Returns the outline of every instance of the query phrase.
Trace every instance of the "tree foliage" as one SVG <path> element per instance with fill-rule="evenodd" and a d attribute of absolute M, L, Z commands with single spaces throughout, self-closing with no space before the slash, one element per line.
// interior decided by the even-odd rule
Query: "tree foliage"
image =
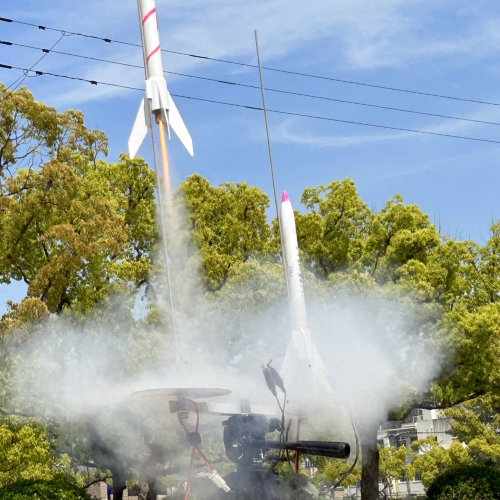
<path fill-rule="evenodd" d="M 265 210 L 269 207 L 269 200 L 263 191 L 255 187 L 250 187 L 245 183 L 226 183 L 213 188 L 207 180 L 196 174 L 189 177 L 182 185 L 182 194 L 186 203 L 193 237 L 200 250 L 207 287 L 210 291 L 220 290 L 227 280 L 229 272 L 237 269 L 252 257 L 264 253 L 270 236 L 270 231 Z"/>
<path fill-rule="evenodd" d="M 1 487 L 24 480 L 48 480 L 52 479 L 54 473 L 52 467 L 53 458 L 51 454 L 49 443 L 43 432 L 36 428 L 30 425 L 21 425 L 10 427 L 4 424 L 0 425 L 0 487 Z"/>
<path fill-rule="evenodd" d="M 154 175 L 142 159 L 130 160 L 123 155 L 117 164 L 108 164 L 98 156 L 107 153 L 107 139 L 103 133 L 85 128 L 82 114 L 76 111 L 56 112 L 54 108 L 36 102 L 26 88 L 12 93 L 0 86 L 0 229 L 0 282 L 9 283 L 13 280 L 23 280 L 28 286 L 28 297 L 40 299 L 50 312 L 61 312 L 63 308 L 71 306 L 82 311 L 89 311 L 114 287 L 131 282 L 138 285 L 146 280 L 151 267 L 151 250 L 155 241 L 156 231 L 154 221 Z"/>
<path fill-rule="evenodd" d="M 496 499 L 500 498 L 500 471 L 482 466 L 463 466 L 446 472 L 436 477 L 428 489 L 427 493 L 429 500 L 444 500 L 453 499 L 462 500 L 473 498 L 484 500 Z"/>
<path fill-rule="evenodd" d="M 65 476 L 58 476 L 51 480 L 40 480 L 23 481 L 4 487 L 0 487 L 0 497 L 5 500 L 31 500 L 35 499 L 66 500 L 92 500 L 83 487 L 74 484 Z"/>

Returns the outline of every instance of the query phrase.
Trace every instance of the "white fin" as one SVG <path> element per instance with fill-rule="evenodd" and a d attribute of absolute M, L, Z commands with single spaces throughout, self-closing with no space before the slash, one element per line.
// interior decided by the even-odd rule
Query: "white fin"
<path fill-rule="evenodd" d="M 176 134 L 180 140 L 191 156 L 195 155 L 194 154 L 193 149 L 193 142 L 191 137 L 179 113 L 171 96 L 167 90 L 169 102 L 168 111 L 169 125 Z"/>
<path fill-rule="evenodd" d="M 289 344 L 279 373 L 284 382 L 285 386 L 292 397 L 297 395 L 301 398 L 308 397 L 313 397 L 318 395 L 333 394 L 333 390 L 328 380 L 327 372 L 320 355 L 310 335 L 309 330 L 300 328 L 292 330 L 292 338 Z"/>
<path fill-rule="evenodd" d="M 132 160 L 136 155 L 143 141 L 147 134 L 148 129 L 151 125 L 151 120 L 148 108 L 145 104 L 145 100 L 143 97 L 128 141 L 128 148 L 129 156 Z"/>

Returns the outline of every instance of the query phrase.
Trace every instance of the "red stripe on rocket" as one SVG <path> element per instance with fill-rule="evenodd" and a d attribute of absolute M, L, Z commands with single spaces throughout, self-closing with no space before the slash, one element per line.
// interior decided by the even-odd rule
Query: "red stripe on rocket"
<path fill-rule="evenodd" d="M 323 362 L 311 337 L 307 323 L 307 317 L 296 229 L 293 209 L 287 193 L 283 192 L 281 203 L 281 210 L 280 221 L 283 249 L 292 321 L 292 339 L 288 347 L 280 373 L 287 385 L 287 380 L 310 395 L 310 390 L 332 393 L 333 391 L 329 382 Z"/>
<path fill-rule="evenodd" d="M 145 96 L 142 101 L 129 138 L 128 144 L 129 156 L 134 159 L 152 123 L 150 114 L 153 114 L 157 120 L 160 119 L 166 124 L 169 137 L 170 137 L 170 127 L 176 134 L 191 155 L 193 155 L 193 145 L 191 137 L 178 111 L 168 90 L 164 76 L 155 2 L 154 0 L 138 0 L 139 20 L 143 50 L 146 80 Z"/>

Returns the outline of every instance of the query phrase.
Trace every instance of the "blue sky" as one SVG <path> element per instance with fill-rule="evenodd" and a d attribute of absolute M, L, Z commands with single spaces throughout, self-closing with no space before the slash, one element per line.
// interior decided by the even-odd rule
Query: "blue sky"
<path fill-rule="evenodd" d="M 253 29 L 258 29 L 263 65 L 375 84 L 500 103 L 500 3 L 492 1 L 430 0 L 317 0 L 313 2 L 273 0 L 157 0 L 162 48 L 256 64 Z M 445 233 L 482 242 L 487 236 L 492 217 L 500 217 L 498 190 L 500 145 L 437 137 L 270 114 L 270 123 L 278 191 L 287 190 L 293 205 L 299 209 L 302 189 L 348 177 L 354 180 L 363 199 L 371 207 L 379 208 L 397 192 L 408 202 L 417 203 Z M 272 192 L 262 112 L 179 99 L 175 101 L 194 139 L 195 157 L 191 158 L 176 139 L 171 140 L 170 151 L 176 183 L 196 171 L 214 183 L 245 181 Z M 87 127 L 103 129 L 110 141 L 109 161 L 115 161 L 125 148 L 142 93 L 43 76 L 25 80 L 34 97 L 60 109 L 77 108 L 85 113 Z M 0 16 L 68 30 L 140 43 L 135 0 L 77 1 L 34 0 L 2 3 Z M 263 73 L 267 87 L 500 123 L 500 107 L 434 98 L 270 72 Z M 500 127 L 395 112 L 267 92 L 268 108 L 378 124 L 490 139 L 500 141 Z M 143 88 L 142 70 L 49 54 L 36 69 Z M 259 85 L 257 70 L 165 53 L 163 60 L 166 70 Z M 170 92 L 257 106 L 261 104 L 259 91 L 180 77 L 169 77 Z M 135 64 L 143 62 L 140 49 L 67 35 L 57 46 L 58 50 Z M 0 23 L 0 39 L 49 48 L 60 34 L 14 24 Z M 39 58 L 40 52 L 0 44 L 0 63 L 29 67 Z M 25 286 L 13 284 L 0 287 L 0 314 L 7 299 L 20 300 Z M 0 69 L 0 81 L 9 84 L 19 76 L 19 72 Z M 151 159 L 150 144 L 148 140 L 138 154 Z"/>

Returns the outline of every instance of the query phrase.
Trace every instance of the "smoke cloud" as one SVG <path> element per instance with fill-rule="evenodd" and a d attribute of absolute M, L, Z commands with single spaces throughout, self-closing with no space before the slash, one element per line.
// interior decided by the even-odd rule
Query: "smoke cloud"
<path fill-rule="evenodd" d="M 145 322 L 140 329 L 134 326 L 129 306 L 122 296 L 113 297 L 92 316 L 79 324 L 70 318 L 52 317 L 32 331 L 23 346 L 17 345 L 13 353 L 19 361 L 11 382 L 13 404 L 59 422 L 91 423 L 99 428 L 101 436 L 109 436 L 117 453 L 128 463 L 132 457 L 147 457 L 148 451 L 144 444 L 151 433 L 168 444 L 171 458 L 179 454 L 184 457 L 186 467 L 179 472 L 180 478 L 187 473 L 189 446 L 181 440 L 182 434 L 175 415 L 170 414 L 167 404 L 148 403 L 130 397 L 135 391 L 158 388 L 218 387 L 232 390 L 231 394 L 213 401 L 240 403 L 242 399 L 249 399 L 251 404 L 266 405 L 279 414 L 278 406 L 266 386 L 260 365 L 272 359 L 274 368 L 279 368 L 291 337 L 288 307 L 285 299 L 279 299 L 259 313 L 251 303 L 256 284 L 253 280 L 232 285 L 238 308 L 223 307 L 203 290 L 199 272 L 200 258 L 185 229 L 185 214 L 179 203 L 171 211 L 166 223 L 174 305 L 179 364 L 174 353 L 175 341 L 165 274 L 156 283 L 157 294 L 165 297 L 158 302 L 163 321 L 153 326 Z M 348 441 L 354 447 L 354 438 L 348 422 L 350 413 L 360 428 L 376 426 L 413 391 L 423 390 L 439 370 L 439 354 L 427 344 L 428 333 L 414 315 L 412 305 L 376 292 L 355 296 L 333 292 L 316 293 L 313 280 L 308 280 L 304 286 L 311 334 L 326 367 L 334 396 L 320 395 L 313 404 L 309 394 L 294 393 L 295 403 L 303 396 L 311 410 L 303 430 L 303 438 L 326 437 Z M 202 416 L 202 429 L 206 422 L 212 443 L 221 443 L 223 418 Z M 271 286 L 284 288 L 282 271 Z"/>

